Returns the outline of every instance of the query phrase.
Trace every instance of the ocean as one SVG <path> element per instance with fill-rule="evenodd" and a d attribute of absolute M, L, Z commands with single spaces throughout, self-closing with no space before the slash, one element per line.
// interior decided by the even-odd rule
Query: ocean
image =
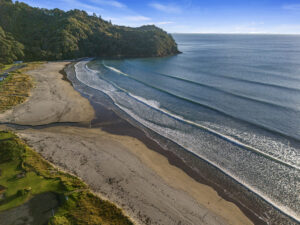
<path fill-rule="evenodd" d="M 152 131 L 174 142 L 183 148 L 212 165 L 294 220 L 300 222 L 300 36 L 294 35 L 256 35 L 202 34 L 173 34 L 175 39 L 182 54 L 161 58 L 133 59 L 98 59 L 81 61 L 75 65 L 76 77 L 82 84 L 106 94 L 121 111 Z"/>

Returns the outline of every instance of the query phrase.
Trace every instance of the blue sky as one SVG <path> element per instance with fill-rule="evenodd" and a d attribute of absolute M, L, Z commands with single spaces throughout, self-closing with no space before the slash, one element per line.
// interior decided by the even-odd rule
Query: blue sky
<path fill-rule="evenodd" d="M 172 33 L 263 33 L 300 34 L 300 0 L 209 0 L 205 1 L 199 0 L 176 0 L 172 1 L 164 0 L 86 0 L 23 0 L 21 1 L 33 6 L 52 9 L 53 8 L 59 8 L 65 10 L 69 10 L 75 8 L 85 10 L 90 14 L 95 13 L 105 19 L 110 20 L 115 24 L 131 26 L 140 26 L 144 24 L 154 24 Z"/>

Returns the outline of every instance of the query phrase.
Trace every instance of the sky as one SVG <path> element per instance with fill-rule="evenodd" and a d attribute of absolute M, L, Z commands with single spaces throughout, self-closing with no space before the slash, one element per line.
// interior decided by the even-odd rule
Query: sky
<path fill-rule="evenodd" d="M 136 27 L 147 24 L 154 24 L 164 29 L 170 33 L 265 33 L 288 34 L 300 34 L 300 0 L 205 0 L 175 0 L 173 1 L 165 0 L 85 0 L 20 0 L 34 7 L 46 8 L 50 9 L 57 8 L 65 10 L 76 9 L 86 10 L 90 15 L 94 13 L 106 20 L 111 20 L 113 24 L 123 25 Z"/>

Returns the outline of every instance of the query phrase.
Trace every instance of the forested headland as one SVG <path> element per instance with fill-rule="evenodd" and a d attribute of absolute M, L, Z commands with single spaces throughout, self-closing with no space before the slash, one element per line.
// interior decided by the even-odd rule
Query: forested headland
<path fill-rule="evenodd" d="M 59 9 L 50 10 L 46 9 L 35 8 L 23 3 L 17 1 L 14 3 L 10 0 L 0 0 L 0 63 L 7 64 L 17 60 L 31 61 L 46 60 L 55 60 L 70 59 L 84 57 L 144 57 L 165 56 L 178 53 L 177 45 L 172 36 L 161 29 L 153 25 L 149 25 L 136 28 L 115 25 L 95 15 L 88 15 L 85 11 L 77 10 L 73 10 L 66 12 Z"/>

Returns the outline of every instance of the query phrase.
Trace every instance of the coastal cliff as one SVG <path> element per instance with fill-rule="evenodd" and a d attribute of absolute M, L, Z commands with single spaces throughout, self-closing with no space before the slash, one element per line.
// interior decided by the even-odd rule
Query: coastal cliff
<path fill-rule="evenodd" d="M 135 28 L 113 25 L 111 22 L 103 20 L 100 16 L 92 15 L 88 15 L 85 11 L 77 10 L 73 10 L 66 12 L 59 9 L 50 10 L 31 7 L 25 3 L 19 2 L 14 3 L 10 0 L 0 0 L 0 63 L 11 63 L 15 60 L 35 61 L 38 60 L 58 60 L 85 57 L 146 57 L 165 56 L 179 53 L 177 45 L 172 36 L 161 29 L 153 25 L 149 25 Z"/>

